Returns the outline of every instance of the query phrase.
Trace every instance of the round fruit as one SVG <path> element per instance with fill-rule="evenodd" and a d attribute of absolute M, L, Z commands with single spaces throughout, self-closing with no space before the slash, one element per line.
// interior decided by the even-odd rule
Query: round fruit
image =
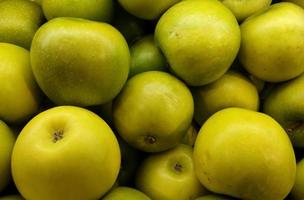
<path fill-rule="evenodd" d="M 30 121 L 23 129 L 18 137 L 13 150 L 12 159 L 12 172 L 14 181 L 19 191 L 25 199 L 38 200 L 64 200 L 71 199 L 75 200 L 94 199 L 98 199 L 108 191 L 113 185 L 118 175 L 120 164 L 120 151 L 119 146 L 114 134 L 108 125 L 103 120 L 93 113 L 85 109 L 71 106 L 64 106 L 52 108 L 39 114 Z"/>
<path fill-rule="evenodd" d="M 273 5 L 268 9 L 254 15 L 243 22 L 241 26 L 242 37 L 242 41 L 239 56 L 241 62 L 248 72 L 260 79 L 271 82 L 279 82 L 288 80 L 296 77 L 304 72 L 304 41 L 303 37 L 304 33 L 304 10 L 295 4 L 289 3 L 278 3 Z"/>
<path fill-rule="evenodd" d="M 191 146 L 181 144 L 165 152 L 152 155 L 146 158 L 140 166 L 136 178 L 136 187 L 145 193 L 154 200 L 186 200 L 193 199 L 199 196 L 203 195 L 207 193 L 206 189 L 201 185 L 195 174 L 193 163 L 192 155 L 193 151 Z"/>
<path fill-rule="evenodd" d="M 149 197 L 140 191 L 129 187 L 117 187 L 108 193 L 102 200 L 151 200 Z"/>
<path fill-rule="evenodd" d="M 15 137 L 13 133 L 10 129 L 5 123 L 0 120 L 0 150 L 1 148 L 0 155 L 0 178 L 1 176 L 0 183 L 0 191 L 4 191 L 3 190 L 9 183 L 11 179 L 11 169 L 10 171 L 11 165 L 11 155 L 13 148 L 15 140 Z"/>
<path fill-rule="evenodd" d="M 303 191 L 304 183 L 304 159 L 297 164 L 297 168 L 296 179 L 295 184 L 291 192 L 292 199 L 295 200 L 300 200 L 304 199 L 304 189 Z"/>
<path fill-rule="evenodd" d="M 8 123 L 18 123 L 22 122 L 38 111 L 39 103 L 39 90 L 37 86 L 31 69 L 29 52 L 27 50 L 12 44 L 4 43 L 0 43 L 0 78 L 1 82 L 0 87 L 0 119 L 2 119 Z"/>
<path fill-rule="evenodd" d="M 146 1 L 140 0 L 118 0 L 118 1 L 123 8 L 130 13 L 135 16 L 143 19 L 150 20 L 156 19 L 171 6 L 180 1 L 181 0 L 144 0 Z"/>
<path fill-rule="evenodd" d="M 194 98 L 195 108 L 195 120 L 201 125 L 214 113 L 225 108 L 232 107 L 240 107 L 252 110 L 258 110 L 259 106 L 259 95 L 257 90 L 253 83 L 241 74 L 233 71 L 229 71 L 213 83 L 200 87 L 194 88 L 192 93 Z"/>
<path fill-rule="evenodd" d="M 43 25 L 37 32 L 33 40 L 31 51 L 31 58 L 33 71 L 36 79 L 40 87 L 49 98 L 57 104 L 64 104 L 86 106 L 106 103 L 115 97 L 119 92 L 127 79 L 129 70 L 130 60 L 130 55 L 127 43 L 121 34 L 114 28 L 110 25 L 103 23 L 95 22 L 87 20 L 74 18 L 56 18 Z"/>
<path fill-rule="evenodd" d="M 36 31 L 43 22 L 43 14 L 40 6 L 33 2 L 26 0 L 5 0 L 0 2 L 0 42 L 12 43 L 17 45 L 28 49 L 30 48 L 32 39 Z"/>
<path fill-rule="evenodd" d="M 166 71 L 166 67 L 167 65 L 166 61 L 164 57 L 156 46 L 154 41 L 154 37 L 153 35 L 149 35 L 142 38 L 132 45 L 130 49 L 131 55 L 131 66 L 129 76 L 129 78 L 139 73 L 141 73 L 147 71 Z"/>
<path fill-rule="evenodd" d="M 152 152 L 164 151 L 172 147 L 182 140 L 190 125 L 193 115 L 193 99 L 191 93 L 184 83 L 168 73 L 155 71 L 151 71 L 136 75 L 127 82 L 122 91 L 114 102 L 113 109 L 113 117 L 115 126 L 118 132 L 128 144 L 143 151 Z"/>
<path fill-rule="evenodd" d="M 73 17 L 82 18 L 99 21 L 104 21 L 109 22 L 112 17 L 114 5 L 113 7 L 113 0 L 93 0 L 95 1 L 89 0 L 43 0 L 42 3 L 43 12 L 48 20 L 52 19 L 56 17 Z"/>
<path fill-rule="evenodd" d="M 197 177 L 206 188 L 213 192 L 227 195 L 243 199 L 257 200 L 284 199 L 291 190 L 295 180 L 296 166 L 295 156 L 292 145 L 284 129 L 273 119 L 265 114 L 241 108 L 228 108 L 218 112 L 209 118 L 204 124 L 199 132 L 194 148 L 194 162 Z"/>
<path fill-rule="evenodd" d="M 192 0 L 190 1 L 183 1 L 170 8 L 160 19 L 157 24 L 155 32 L 155 38 L 166 58 L 173 72 L 188 84 L 194 86 L 201 86 L 213 82 L 224 74 L 229 68 L 236 56 L 240 45 L 240 30 L 236 19 L 229 9 L 225 7 L 222 3 L 217 0 Z"/>

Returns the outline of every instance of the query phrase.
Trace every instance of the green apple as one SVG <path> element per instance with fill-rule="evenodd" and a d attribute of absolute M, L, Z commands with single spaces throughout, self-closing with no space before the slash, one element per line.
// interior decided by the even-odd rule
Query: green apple
<path fill-rule="evenodd" d="M 147 195 L 140 191 L 129 187 L 117 187 L 109 192 L 102 200 L 151 200 Z"/>
<path fill-rule="evenodd" d="M 38 111 L 39 107 L 39 98 L 40 92 L 33 76 L 30 63 L 30 57 L 29 52 L 25 49 L 12 44 L 4 43 L 0 43 L 0 78 L 1 82 L 0 87 L 0 119 L 1 119 L 8 123 L 18 123 L 22 122 Z"/>
<path fill-rule="evenodd" d="M 160 51 L 155 44 L 153 35 L 149 35 L 142 38 L 133 44 L 130 49 L 131 57 L 131 65 L 130 69 L 129 78 L 139 73 L 141 73 L 147 71 L 166 71 L 167 67 L 166 59 L 164 57 Z"/>
<path fill-rule="evenodd" d="M 35 3 L 28 0 L 5 0 L 0 2 L 0 42 L 12 43 L 17 45 L 28 49 L 30 48 L 32 39 L 36 31 L 43 22 L 43 14 L 40 6 Z"/>
<path fill-rule="evenodd" d="M 146 1 L 140 0 L 118 0 L 118 1 L 123 8 L 131 14 L 139 18 L 141 18 L 147 20 L 152 20 L 156 19 L 169 8 L 181 0 L 144 0 Z"/>
<path fill-rule="evenodd" d="M 221 77 L 229 68 L 236 56 L 240 46 L 240 30 L 236 19 L 230 10 L 217 0 L 192 0 L 190 1 L 183 1 L 173 6 L 167 11 L 162 16 L 158 22 L 156 27 L 155 34 L 156 41 L 164 54 L 173 72 L 188 84 L 194 86 L 201 86 L 212 82 Z"/>
<path fill-rule="evenodd" d="M 200 87 L 194 88 L 192 93 L 194 98 L 195 108 L 194 116 L 196 121 L 201 125 L 214 113 L 225 108 L 232 107 L 240 107 L 252 110 L 258 110 L 259 106 L 259 95 L 257 90 L 254 84 L 248 79 L 240 73 L 232 71 L 229 71 L 217 80 L 210 84 Z"/>
<path fill-rule="evenodd" d="M 12 159 L 12 171 L 13 179 L 19 191 L 25 199 L 36 200 L 65 200 L 69 199 L 73 200 L 98 199 L 108 191 L 113 185 L 118 175 L 120 164 L 120 149 L 116 137 L 108 125 L 100 118 L 92 112 L 82 108 L 71 106 L 63 106 L 52 108 L 37 115 L 23 128 L 17 139 L 13 150 Z"/>
<path fill-rule="evenodd" d="M 296 4 L 302 7 L 303 9 L 304 7 L 304 0 L 282 0 L 282 1 L 295 3 Z"/>
<path fill-rule="evenodd" d="M 24 198 L 19 195 L 6 195 L 8 196 L 4 196 L 0 197 L 0 200 L 24 200 Z"/>
<path fill-rule="evenodd" d="M 304 74 L 294 79 L 289 81 L 275 86 L 270 92 L 266 98 L 264 104 L 263 108 L 263 112 L 271 116 L 279 122 L 283 126 L 285 130 L 288 134 L 292 142 L 295 147 L 304 147 L 304 95 L 299 91 L 304 91 Z"/>
<path fill-rule="evenodd" d="M 143 192 L 148 195 L 151 199 L 156 200 L 186 200 L 193 199 L 207 193 L 207 190 L 201 185 L 196 176 L 194 170 L 192 155 L 193 152 L 191 147 L 187 145 L 180 144 L 174 148 L 167 151 L 156 154 L 153 154 L 147 157 L 140 166 L 136 178 L 136 187 Z"/>
<path fill-rule="evenodd" d="M 11 179 L 11 169 L 10 171 L 11 165 L 11 155 L 13 148 L 15 140 L 15 136 L 11 129 L 2 121 L 0 119 L 0 150 L 1 148 L 0 155 L 0 192 L 4 190 L 9 183 Z"/>
<path fill-rule="evenodd" d="M 60 105 L 64 104 L 84 106 L 96 105 L 105 103 L 113 99 L 120 91 L 127 79 L 130 65 L 130 55 L 128 45 L 124 38 L 115 28 L 108 24 L 75 18 L 55 18 L 42 26 L 37 32 L 34 37 L 30 54 L 31 58 L 33 72 L 39 85 L 44 92 L 51 100 Z"/>
<path fill-rule="evenodd" d="M 143 151 L 150 152 L 157 152 L 166 150 L 174 146 L 181 141 L 190 125 L 193 115 L 194 110 L 193 99 L 190 91 L 185 84 L 173 76 L 165 72 L 153 71 L 141 73 L 129 79 L 124 88 L 115 100 L 113 106 L 113 118 L 116 129 L 122 138 L 130 145 Z"/>
<path fill-rule="evenodd" d="M 239 22 L 241 22 L 248 17 L 256 13 L 269 7 L 272 1 L 273 0 L 244 0 L 246 1 L 240 0 L 220 0 L 221 2 L 231 10 Z"/>
<path fill-rule="evenodd" d="M 304 159 L 302 159 L 297 165 L 296 180 L 293 188 L 291 192 L 292 199 L 295 200 L 303 200 L 304 198 L 304 189 L 303 191 L 304 185 Z"/>
<path fill-rule="evenodd" d="M 206 188 L 213 192 L 227 195 L 238 198 L 252 200 L 281 200 L 285 198 L 291 190 L 295 181 L 296 169 L 296 162 L 293 148 L 288 136 L 282 127 L 272 118 L 265 114 L 241 108 L 226 108 L 212 115 L 204 124 L 199 132 L 194 148 L 193 158 L 197 177 Z"/>
<path fill-rule="evenodd" d="M 196 199 L 194 200 L 234 200 L 235 198 L 225 196 L 217 195 L 205 195 L 207 196 L 203 196 Z"/>
<path fill-rule="evenodd" d="M 284 2 L 282 3 L 276 3 L 269 8 L 250 17 L 241 24 L 242 41 L 239 56 L 240 61 L 248 72 L 260 79 L 270 82 L 279 82 L 288 80 L 296 77 L 304 72 L 304 42 L 302 42 L 302 37 L 304 33 L 304 10 L 295 4 Z"/>
<path fill-rule="evenodd" d="M 114 6 L 113 4 L 113 0 L 58 0 L 42 0 L 42 7 L 45 17 L 49 20 L 58 17 L 68 17 L 83 18 L 91 20 L 102 21 L 109 22 L 112 18 Z"/>

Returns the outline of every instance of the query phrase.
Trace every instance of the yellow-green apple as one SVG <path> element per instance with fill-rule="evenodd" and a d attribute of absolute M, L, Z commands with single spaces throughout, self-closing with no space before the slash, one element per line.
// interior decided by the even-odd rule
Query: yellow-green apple
<path fill-rule="evenodd" d="M 295 200 L 303 200 L 304 198 L 304 189 L 303 191 L 304 185 L 304 159 L 303 159 L 297 164 L 296 179 L 296 180 L 293 188 L 291 192 L 292 199 Z"/>
<path fill-rule="evenodd" d="M 233 71 L 229 71 L 217 80 L 207 85 L 199 87 L 193 88 L 192 95 L 193 93 L 195 108 L 195 120 L 201 125 L 214 113 L 225 108 L 232 107 L 240 107 L 252 110 L 258 110 L 259 106 L 259 95 L 257 90 L 254 84 L 246 77 L 240 73 Z"/>
<path fill-rule="evenodd" d="M 194 153 L 193 157 L 195 166 L 196 175 L 203 185 L 212 192 L 223 194 L 242 199 L 259 200 L 273 200 L 284 199 L 292 189 L 295 180 L 296 170 L 296 162 L 293 148 L 288 136 L 282 127 L 272 118 L 265 114 L 242 108 L 226 108 L 212 115 L 204 124 L 199 132 L 194 148 Z"/>
<path fill-rule="evenodd" d="M 35 200 L 81 200 L 98 199 L 108 191 L 113 185 L 118 175 L 120 164 L 120 149 L 116 137 L 110 128 L 102 119 L 92 112 L 82 108 L 71 106 L 61 106 L 52 108 L 41 113 L 34 117 L 23 129 L 17 138 L 13 151 L 12 158 L 12 173 L 14 182 L 22 196 L 26 199 Z"/>
<path fill-rule="evenodd" d="M 41 88 L 48 97 L 57 104 L 64 104 L 85 106 L 102 104 L 107 102 L 114 98 L 119 92 L 127 79 L 130 65 L 130 55 L 127 43 L 122 35 L 115 28 L 108 24 L 104 23 L 75 18 L 55 18 L 42 26 L 37 32 L 34 37 L 30 54 L 33 72 L 38 83 Z"/>
<path fill-rule="evenodd" d="M 122 138 L 130 145 L 143 151 L 150 152 L 157 152 L 166 150 L 174 146 L 181 141 L 190 125 L 193 115 L 194 105 L 192 96 L 190 91 L 184 83 L 168 73 L 157 71 L 151 71 L 138 74 L 130 79 L 128 81 L 121 92 L 115 100 L 113 106 L 113 118 L 116 129 Z"/>
<path fill-rule="evenodd" d="M 0 197 L 0 200 L 24 200 L 24 198 L 22 196 L 18 195 L 6 195 L 8 196 L 4 196 Z"/>
<path fill-rule="evenodd" d="M 29 51 L 21 47 L 12 44 L 4 43 L 0 43 L 0 78 L 1 82 L 0 87 L 0 119 L 1 119 L 8 123 L 18 123 L 22 122 L 38 111 L 39 107 L 39 100 L 40 92 L 32 73 L 30 61 L 30 56 Z"/>
<path fill-rule="evenodd" d="M 127 187 L 117 187 L 110 191 L 106 196 L 101 199 L 104 200 L 151 200 L 147 195 L 140 191 L 133 188 Z"/>
<path fill-rule="evenodd" d="M 15 136 L 11 129 L 2 121 L 0 119 L 0 150 L 1 148 L 0 155 L 0 192 L 10 183 L 11 177 L 11 155 L 13 148 L 15 140 Z"/>
<path fill-rule="evenodd" d="M 138 172 L 136 176 L 136 187 L 143 192 L 148 195 L 151 199 L 156 200 L 187 200 L 196 198 L 207 193 L 207 191 L 200 183 L 195 174 L 192 155 L 193 153 L 192 148 L 187 145 L 181 144 L 167 151 L 151 155 L 146 158 L 140 166 Z"/>
<path fill-rule="evenodd" d="M 231 10 L 239 22 L 241 22 L 248 17 L 252 15 L 269 7 L 272 1 L 273 0 L 244 0 L 246 1 L 240 0 L 220 0 L 221 2 Z"/>
<path fill-rule="evenodd" d="M 303 37 L 304 31 L 304 10 L 300 7 L 292 3 L 284 2 L 274 4 L 269 8 L 250 17 L 244 21 L 241 25 L 242 40 L 239 55 L 240 62 L 241 62 L 248 72 L 262 80 L 270 82 L 279 82 L 288 80 L 296 77 L 304 72 L 304 54 L 302 53 L 304 50 L 304 41 Z"/>
<path fill-rule="evenodd" d="M 173 72 L 188 84 L 194 86 L 201 86 L 212 82 L 221 77 L 229 68 L 236 56 L 240 46 L 240 30 L 236 19 L 230 10 L 217 0 L 193 0 L 189 1 L 182 1 L 176 4 L 164 13 L 158 22 L 156 27 L 155 34 L 156 41 L 164 54 Z"/>
<path fill-rule="evenodd" d="M 111 20 L 113 13 L 114 6 L 113 4 L 113 0 L 85 0 L 43 0 L 41 3 L 42 7 L 45 17 L 49 20 L 58 17 L 70 17 L 83 18 L 91 20 L 101 21 L 108 22 Z"/>
<path fill-rule="evenodd" d="M 283 127 L 288 134 L 292 142 L 295 147 L 304 147 L 304 94 L 300 91 L 304 91 L 304 74 L 294 79 L 289 81 L 281 84 L 275 85 L 271 91 L 270 91 L 265 100 L 263 108 L 263 112 L 271 116 L 279 122 Z"/>
<path fill-rule="evenodd" d="M 28 49 L 30 48 L 32 39 L 36 31 L 43 22 L 43 14 L 40 6 L 35 3 L 28 0 L 5 0 L 0 2 L 0 42 L 12 43 L 17 45 Z"/>
<path fill-rule="evenodd" d="M 153 35 L 148 35 L 140 39 L 133 44 L 130 49 L 131 57 L 131 65 L 130 69 L 129 78 L 139 73 L 141 73 L 147 71 L 166 71 L 166 68 L 167 64 L 165 58 L 155 44 Z"/>
<path fill-rule="evenodd" d="M 194 200 L 234 200 L 235 198 L 225 196 L 212 194 L 213 195 L 208 195 L 200 197 Z"/>
<path fill-rule="evenodd" d="M 156 19 L 164 12 L 173 5 L 182 0 L 144 0 L 146 1 L 138 0 L 118 0 L 118 1 L 123 8 L 131 14 L 139 18 L 141 18 L 147 20 L 152 20 Z"/>

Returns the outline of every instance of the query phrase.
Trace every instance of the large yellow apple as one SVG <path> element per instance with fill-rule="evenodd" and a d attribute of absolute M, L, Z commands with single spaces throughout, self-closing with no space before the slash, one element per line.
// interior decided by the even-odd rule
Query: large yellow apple
<path fill-rule="evenodd" d="M 0 78 L 1 82 L 0 87 L 0 119 L 1 119 L 8 123 L 18 123 L 23 121 L 38 111 L 39 103 L 39 94 L 40 92 L 33 76 L 30 63 L 30 57 L 29 52 L 25 49 L 12 44 L 4 43 L 0 43 Z"/>
<path fill-rule="evenodd" d="M 33 72 L 38 83 L 41 88 L 48 97 L 57 104 L 86 106 L 102 104 L 107 102 L 114 98 L 120 91 L 127 79 L 129 71 L 130 61 L 130 55 L 127 43 L 121 33 L 109 24 L 81 19 L 75 18 L 55 18 L 42 26 L 37 32 L 34 37 L 30 54 Z"/>
<path fill-rule="evenodd" d="M 1 148 L 0 155 L 0 192 L 8 185 L 11 179 L 11 155 L 13 148 L 15 140 L 15 136 L 12 131 L 4 122 L 0 120 L 0 150 Z"/>
<path fill-rule="evenodd" d="M 109 190 L 113 185 L 118 175 L 120 164 L 120 149 L 116 137 L 108 125 L 100 118 L 92 112 L 82 108 L 70 106 L 62 106 L 49 109 L 41 113 L 32 119 L 23 129 L 17 139 L 13 150 L 12 159 L 12 173 L 14 181 L 19 191 L 25 199 L 34 200 L 95 200 L 99 198 Z"/>
<path fill-rule="evenodd" d="M 279 82 L 288 80 L 296 77 L 304 72 L 304 41 L 303 37 L 304 33 L 304 10 L 300 7 L 292 3 L 284 2 L 274 4 L 269 8 L 246 19 L 241 25 L 242 40 L 239 55 L 240 61 L 248 72 L 262 80 L 270 82 Z"/>
<path fill-rule="evenodd" d="M 265 114 L 241 108 L 227 108 L 212 115 L 204 124 L 199 132 L 194 148 L 194 160 L 196 175 L 204 186 L 212 192 L 229 195 L 238 198 L 252 200 L 281 200 L 285 198 L 291 190 L 295 181 L 296 169 L 296 165 L 295 156 L 292 145 L 287 134 L 281 126 L 272 118 Z"/>
<path fill-rule="evenodd" d="M 182 79 L 189 85 L 194 86 L 201 86 L 212 82 L 221 77 L 228 69 L 237 55 L 240 45 L 240 31 L 238 23 L 235 17 L 230 10 L 217 0 L 189 0 L 178 3 L 173 6 L 164 13 L 158 22 L 155 31 L 155 39 L 165 56 L 170 67 L 175 74 Z"/>

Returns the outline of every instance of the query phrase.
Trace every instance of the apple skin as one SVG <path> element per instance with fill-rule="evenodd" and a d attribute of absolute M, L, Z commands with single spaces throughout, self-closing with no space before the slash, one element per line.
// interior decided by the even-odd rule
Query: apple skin
<path fill-rule="evenodd" d="M 112 18 L 114 6 L 113 4 L 113 0 L 96 0 L 92 1 L 74 0 L 44 0 L 40 3 L 42 4 L 42 8 L 46 18 L 50 20 L 56 17 L 70 17 L 81 18 L 98 21 L 109 22 Z"/>
<path fill-rule="evenodd" d="M 289 81 L 275 86 L 270 92 L 266 98 L 264 104 L 263 108 L 263 112 L 271 116 L 280 123 L 288 134 L 292 142 L 295 147 L 304 147 L 304 94 L 298 91 L 304 91 L 304 74 L 294 79 Z"/>
<path fill-rule="evenodd" d="M 193 116 L 194 108 L 193 99 L 190 91 L 185 84 L 170 74 L 165 72 L 155 71 L 150 71 L 148 72 L 140 73 L 129 79 L 124 88 L 115 100 L 113 104 L 113 118 L 115 127 L 120 136 L 130 145 L 140 150 L 147 152 L 158 152 L 166 150 L 173 147 L 181 141 L 190 125 Z"/>
<path fill-rule="evenodd" d="M 36 31 L 43 22 L 43 14 L 40 6 L 33 2 L 26 0 L 5 0 L 0 2 L 0 42 L 12 43 L 25 48 L 30 49 L 32 39 Z"/>
<path fill-rule="evenodd" d="M 259 200 L 267 200 L 284 199 L 292 189 L 295 180 L 296 170 L 296 162 L 293 148 L 288 136 L 282 127 L 272 118 L 265 114 L 241 108 L 226 108 L 212 115 L 204 124 L 199 132 L 194 148 L 194 152 L 193 156 L 196 174 L 201 183 L 209 190 L 215 193 L 223 194 L 242 199 Z"/>
<path fill-rule="evenodd" d="M 7 195 L 9 196 L 4 196 L 0 197 L 0 200 L 24 200 L 24 198 L 19 195 Z"/>
<path fill-rule="evenodd" d="M 127 43 L 122 35 L 115 28 L 108 24 L 75 18 L 55 18 L 40 27 L 34 37 L 30 53 L 33 72 L 40 87 L 49 98 L 58 105 L 71 105 L 84 106 L 99 105 L 110 101 L 119 93 L 127 79 L 130 65 L 130 55 Z"/>
<path fill-rule="evenodd" d="M 236 56 L 240 46 L 240 29 L 236 19 L 230 10 L 217 0 L 193 0 L 189 1 L 182 1 L 176 4 L 166 11 L 158 21 L 155 31 L 155 40 L 166 58 L 172 72 L 183 80 L 189 85 L 194 86 L 201 86 L 212 82 L 219 78 L 228 70 Z"/>
<path fill-rule="evenodd" d="M 0 119 L 0 150 L 1 148 L 0 155 L 0 178 L 1 176 L 0 183 L 0 192 L 4 190 L 11 180 L 11 169 L 10 171 L 11 165 L 11 156 L 15 140 L 15 136 L 11 129 L 2 121 Z"/>
<path fill-rule="evenodd" d="M 296 77 L 304 72 L 304 42 L 303 37 L 304 31 L 304 10 L 300 7 L 292 3 L 284 2 L 271 5 L 268 9 L 258 13 L 246 19 L 241 25 L 242 40 L 239 55 L 240 61 L 246 70 L 253 75 L 262 80 L 270 82 L 279 82 L 288 80 Z"/>
<path fill-rule="evenodd" d="M 108 125 L 100 118 L 92 112 L 82 108 L 70 106 L 63 106 L 52 108 L 37 115 L 23 128 L 17 139 L 13 150 L 12 159 L 12 173 L 14 181 L 19 191 L 25 199 L 36 200 L 73 200 L 98 199 L 108 191 L 113 185 L 118 175 L 120 164 L 120 149 L 116 137 Z"/>
<path fill-rule="evenodd" d="M 38 112 L 40 99 L 40 91 L 35 81 L 31 68 L 29 51 L 21 47 L 12 44 L 4 43 L 0 43 L 0 78 L 1 82 L 0 87 L 0 119 L 2 119 L 7 123 L 20 123 L 27 119 L 32 115 L 37 112 Z"/>
<path fill-rule="evenodd" d="M 152 20 L 156 19 L 169 8 L 180 1 L 182 0 L 144 0 L 146 1 L 138 0 L 118 0 L 118 1 L 123 8 L 131 14 L 139 18 L 147 20 Z"/>
<path fill-rule="evenodd" d="M 304 0 L 283 0 L 281 1 L 287 2 L 291 2 L 296 4 L 302 7 L 303 9 L 304 7 Z"/>
<path fill-rule="evenodd" d="M 241 22 L 248 17 L 256 13 L 269 7 L 272 1 L 273 0 L 248 0 L 244 1 L 228 0 L 220 0 L 221 2 L 231 10 L 239 22 Z"/>
<path fill-rule="evenodd" d="M 259 107 L 259 95 L 257 90 L 254 84 L 246 77 L 240 73 L 233 71 L 229 71 L 213 83 L 204 86 L 193 88 L 192 93 L 194 98 L 195 108 L 194 116 L 197 123 L 201 125 L 213 114 L 218 111 L 225 108 L 232 107 L 240 107 L 248 109 L 257 111 Z"/>
<path fill-rule="evenodd" d="M 304 189 L 303 191 L 304 183 L 304 159 L 303 159 L 297 164 L 297 168 L 296 179 L 295 184 L 291 192 L 292 199 L 295 200 L 300 200 L 304 199 Z"/>
<path fill-rule="evenodd" d="M 208 193 L 206 189 L 201 185 L 195 175 L 192 156 L 192 149 L 189 145 L 180 144 L 179 145 L 167 151 L 151 155 L 146 158 L 140 166 L 137 174 L 135 179 L 137 188 L 147 194 L 151 199 L 156 200 L 186 200 L 193 199 L 200 196 Z"/>
<path fill-rule="evenodd" d="M 117 187 L 110 191 L 102 200 L 138 200 L 151 200 L 147 195 L 140 191 L 129 187 Z"/>

